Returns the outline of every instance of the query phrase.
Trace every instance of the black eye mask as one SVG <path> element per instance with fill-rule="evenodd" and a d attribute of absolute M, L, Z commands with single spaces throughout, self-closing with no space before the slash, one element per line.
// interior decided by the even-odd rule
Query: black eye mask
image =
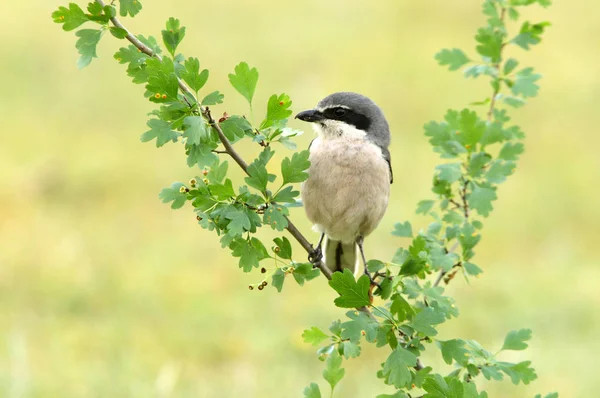
<path fill-rule="evenodd" d="M 353 110 L 340 107 L 335 107 L 326 109 L 323 113 L 326 117 L 328 119 L 341 121 L 354 126 L 355 127 L 360 130 L 367 131 L 372 121 L 367 117 L 361 114 L 354 112 Z"/>

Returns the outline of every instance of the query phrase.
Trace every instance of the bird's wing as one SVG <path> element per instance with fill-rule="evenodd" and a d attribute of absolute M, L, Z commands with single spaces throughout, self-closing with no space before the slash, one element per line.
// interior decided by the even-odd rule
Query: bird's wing
<path fill-rule="evenodd" d="M 393 173 L 391 163 L 391 156 L 389 150 L 386 148 L 381 148 L 383 157 L 386 161 L 388 164 L 390 175 L 390 184 L 394 183 L 393 182 Z"/>

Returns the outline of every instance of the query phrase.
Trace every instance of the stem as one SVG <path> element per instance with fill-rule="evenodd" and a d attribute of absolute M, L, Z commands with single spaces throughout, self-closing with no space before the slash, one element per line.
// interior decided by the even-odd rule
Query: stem
<path fill-rule="evenodd" d="M 450 198 L 450 202 L 459 208 L 463 209 L 465 220 L 468 220 L 470 213 L 467 198 L 467 191 L 469 180 L 465 178 L 463 186 L 459 193 L 462 203 L 462 205 Z M 499 81 L 497 88 L 493 90 L 489 108 L 487 114 L 487 122 L 491 124 L 496 104 L 496 98 L 500 92 L 501 85 Z M 502 61 L 502 51 L 507 43 L 503 43 L 500 50 L 500 60 L 492 66 L 496 69 L 498 76 L 500 73 L 500 68 Z M 436 279 L 433 286 L 438 286 L 442 281 L 449 271 L 447 272 L 441 269 Z M 502 7 L 501 10 L 500 20 L 504 23 L 506 12 L 506 8 Z M 454 269 L 461 266 L 462 262 L 460 261 L 451 268 Z M 456 243 L 449 252 L 453 252 L 457 247 Z M 453 279 L 449 278 L 445 283 L 446 285 Z"/>

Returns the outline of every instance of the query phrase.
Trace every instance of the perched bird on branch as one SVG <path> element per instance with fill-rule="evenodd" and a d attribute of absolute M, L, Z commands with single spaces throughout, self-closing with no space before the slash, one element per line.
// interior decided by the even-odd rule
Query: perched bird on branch
<path fill-rule="evenodd" d="M 315 109 L 300 112 L 295 118 L 311 123 L 318 136 L 311 143 L 309 148 L 311 165 L 308 171 L 309 177 L 302 185 L 302 199 L 307 216 L 321 236 L 316 247 L 308 258 L 315 264 L 322 260 L 332 272 L 348 269 L 356 274 L 359 270 L 359 252 L 364 266 L 364 272 L 372 279 L 367 269 L 363 246 L 364 239 L 377 227 L 387 208 L 391 184 L 393 179 L 389 149 L 390 137 L 389 127 L 382 111 L 372 100 L 360 94 L 348 92 L 340 92 L 329 95 L 318 103 Z"/>

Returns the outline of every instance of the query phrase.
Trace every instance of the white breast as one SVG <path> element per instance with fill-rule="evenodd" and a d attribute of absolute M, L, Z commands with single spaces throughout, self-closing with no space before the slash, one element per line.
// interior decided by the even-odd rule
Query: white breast
<path fill-rule="evenodd" d="M 302 187 L 302 197 L 307 215 L 315 227 L 333 239 L 351 243 L 360 235 L 366 236 L 374 230 L 384 215 L 388 202 L 390 183 L 389 167 L 382 155 L 380 148 L 365 139 L 365 134 L 361 131 L 362 135 L 344 134 L 339 137 L 319 137 L 313 141 L 310 150 L 311 165 L 309 169 L 309 177 Z"/>

